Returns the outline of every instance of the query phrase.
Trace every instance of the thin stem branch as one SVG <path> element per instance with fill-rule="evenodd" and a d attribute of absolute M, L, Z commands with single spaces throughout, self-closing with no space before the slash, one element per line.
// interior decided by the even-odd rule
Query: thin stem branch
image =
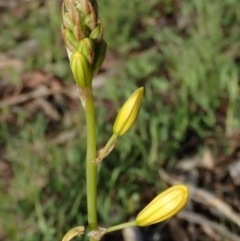
<path fill-rule="evenodd" d="M 104 148 L 101 150 L 103 153 L 107 153 L 108 151 L 116 140 L 117 139 L 117 135 L 115 134 L 114 133 L 108 141 Z"/>
<path fill-rule="evenodd" d="M 107 229 L 106 233 L 112 232 L 118 230 L 123 229 L 129 227 L 135 226 L 137 225 L 135 220 L 133 221 L 132 221 L 125 223 L 114 226 L 111 227 Z"/>

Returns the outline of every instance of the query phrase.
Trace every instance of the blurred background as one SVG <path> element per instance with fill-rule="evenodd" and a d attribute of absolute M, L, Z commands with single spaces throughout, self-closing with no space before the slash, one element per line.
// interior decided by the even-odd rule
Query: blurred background
<path fill-rule="evenodd" d="M 144 85 L 145 91 L 142 108 L 134 128 L 126 135 L 118 139 L 116 147 L 109 157 L 99 167 L 99 197 L 98 201 L 100 226 L 108 227 L 133 218 L 155 195 L 175 183 L 184 183 L 189 186 L 191 194 L 188 206 L 179 215 L 167 222 L 146 228 L 130 230 L 139 238 L 130 238 L 126 232 L 118 232 L 107 235 L 104 240 L 145 241 L 221 241 L 240 240 L 240 94 L 240 0 L 131 0 L 99 0 L 99 13 L 105 25 L 105 39 L 108 44 L 108 53 L 102 68 L 93 83 L 95 96 L 98 128 L 98 149 L 104 146 L 111 134 L 111 129 L 118 109 L 136 88 Z M 85 154 L 86 145 L 85 120 L 72 75 L 60 32 L 61 18 L 61 0 L 0 0 L 0 185 L 0 241 L 46 241 L 61 240 L 64 234 L 69 228 L 79 225 L 86 225 Z"/>

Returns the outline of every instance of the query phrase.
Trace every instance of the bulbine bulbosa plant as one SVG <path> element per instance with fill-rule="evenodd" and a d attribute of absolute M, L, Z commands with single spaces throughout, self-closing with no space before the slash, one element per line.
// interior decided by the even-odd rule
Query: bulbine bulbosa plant
<path fill-rule="evenodd" d="M 134 221 L 129 222 L 110 227 L 103 228 L 98 226 L 97 213 L 97 170 L 98 166 L 104 158 L 108 156 L 115 146 L 118 137 L 127 133 L 133 125 L 137 117 L 139 112 L 144 91 L 143 87 L 136 90 L 123 105 L 119 111 L 112 129 L 112 135 L 107 143 L 101 150 L 97 152 L 96 141 L 96 126 L 94 100 L 92 93 L 92 79 L 97 73 L 105 58 L 107 49 L 107 45 L 104 39 L 104 29 L 103 24 L 98 15 L 98 6 L 96 0 L 64 0 L 62 7 L 62 34 L 67 51 L 71 69 L 76 83 L 82 105 L 84 109 L 85 113 L 87 128 L 86 180 L 87 190 L 87 205 L 88 225 L 89 231 L 88 236 L 91 241 L 100 240 L 103 235 L 110 232 L 132 226 L 146 226 L 163 221 L 171 217 L 181 210 L 186 205 L 188 198 L 188 190 L 186 186 L 182 185 L 176 185 L 168 189 L 159 195 L 154 199 L 139 213 Z M 84 226 L 78 226 L 69 230 L 64 237 L 62 241 L 68 241 L 78 235 L 84 234 Z"/>

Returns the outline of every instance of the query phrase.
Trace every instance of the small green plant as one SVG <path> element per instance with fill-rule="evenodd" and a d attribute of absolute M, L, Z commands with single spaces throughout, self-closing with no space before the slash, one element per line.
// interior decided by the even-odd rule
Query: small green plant
<path fill-rule="evenodd" d="M 89 231 L 88 236 L 91 241 L 100 240 L 104 234 L 120 229 L 131 226 L 147 226 L 167 219 L 171 217 L 181 210 L 186 205 L 188 198 L 188 190 L 186 186 L 182 185 L 175 185 L 159 195 L 144 209 L 139 213 L 134 221 L 129 222 L 106 228 L 102 228 L 98 226 L 97 213 L 97 170 L 98 166 L 110 153 L 114 148 L 116 144 L 117 138 L 127 133 L 133 125 L 138 115 L 140 108 L 144 90 L 142 86 L 132 94 L 119 111 L 112 129 L 113 133 L 106 145 L 98 153 L 96 145 L 97 142 L 94 100 L 92 92 L 92 80 L 100 68 L 105 58 L 107 49 L 107 44 L 104 39 L 104 31 L 103 24 L 98 15 L 98 6 L 96 0 L 64 0 L 62 7 L 62 16 L 63 18 L 62 31 L 63 38 L 66 46 L 71 69 L 76 82 L 79 95 L 85 113 L 87 128 L 87 143 L 86 166 L 87 211 Z M 62 241 L 69 241 L 75 236 L 83 234 L 85 228 L 82 226 L 78 226 L 69 230 L 64 237 Z"/>

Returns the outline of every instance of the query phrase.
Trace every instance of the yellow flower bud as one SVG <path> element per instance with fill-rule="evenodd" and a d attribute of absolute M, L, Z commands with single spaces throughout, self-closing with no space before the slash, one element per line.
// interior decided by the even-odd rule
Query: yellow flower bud
<path fill-rule="evenodd" d="M 137 89 L 124 104 L 121 108 L 118 114 L 113 127 L 113 133 L 119 136 L 125 134 L 133 125 L 138 115 L 141 104 L 144 88 L 142 87 L 138 89 Z"/>
<path fill-rule="evenodd" d="M 146 226 L 163 221 L 173 216 L 183 209 L 187 203 L 189 194 L 188 193 L 188 188 L 184 185 L 175 185 L 160 194 L 155 198 L 140 212 L 136 218 L 136 222 L 138 226 Z"/>

